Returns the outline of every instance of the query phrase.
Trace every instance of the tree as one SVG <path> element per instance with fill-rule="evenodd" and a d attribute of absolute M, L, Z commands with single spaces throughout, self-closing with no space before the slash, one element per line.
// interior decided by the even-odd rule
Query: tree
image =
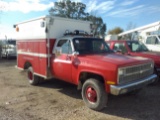
<path fill-rule="evenodd" d="M 88 14 L 90 13 L 85 12 L 86 6 L 86 5 L 80 2 L 73 2 L 70 0 L 65 0 L 58 2 L 54 2 L 54 7 L 53 7 L 49 10 L 49 14 L 55 16 L 64 17 L 74 19 L 78 19 L 87 21 L 91 21 L 93 24 L 94 28 L 93 32 L 94 36 L 100 37 L 100 36 L 104 37 L 106 30 L 106 24 L 104 24 L 102 19 L 101 17 L 97 17 L 93 15 Z"/>
<path fill-rule="evenodd" d="M 107 24 L 103 23 L 103 19 L 101 17 L 97 17 L 93 15 L 89 15 L 84 19 L 92 22 L 94 27 L 93 32 L 94 36 L 99 37 L 100 37 L 104 38 L 105 34 L 107 27 L 106 29 L 106 25 Z"/>
<path fill-rule="evenodd" d="M 131 22 L 130 21 L 127 25 L 127 26 L 126 30 L 130 30 L 136 28 L 136 24 L 134 24 Z"/>
<path fill-rule="evenodd" d="M 119 27 L 117 27 L 113 28 L 113 29 L 108 31 L 108 34 L 115 35 L 116 35 L 123 32 L 124 30 L 123 29 Z"/>
<path fill-rule="evenodd" d="M 49 11 L 50 15 L 52 15 L 62 17 L 77 19 L 81 19 L 85 18 L 88 14 L 89 13 L 85 13 L 86 5 L 82 3 L 79 2 L 75 3 L 77 2 L 72 2 L 69 0 L 65 0 L 58 2 L 54 2 L 54 7 L 52 7 Z"/>
<path fill-rule="evenodd" d="M 131 30 L 135 28 L 136 28 L 136 24 L 134 24 L 131 22 L 129 22 L 127 26 L 126 30 Z M 130 33 L 126 35 L 125 38 L 126 39 L 132 40 L 130 39 L 132 39 L 132 35 L 133 37 L 135 33 Z"/>
<path fill-rule="evenodd" d="M 0 0 L 0 18 L 1 20 L 1 15 L 2 15 L 6 8 L 5 4 L 4 4 L 3 0 Z"/>

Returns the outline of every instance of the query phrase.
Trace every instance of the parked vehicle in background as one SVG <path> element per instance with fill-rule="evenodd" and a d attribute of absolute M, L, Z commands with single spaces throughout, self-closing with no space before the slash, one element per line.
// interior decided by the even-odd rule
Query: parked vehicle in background
<path fill-rule="evenodd" d="M 119 40 L 114 41 L 116 40 L 111 41 L 113 40 L 109 41 L 107 41 L 107 43 L 113 51 L 127 55 L 133 56 L 137 56 L 149 58 L 153 59 L 155 64 L 155 72 L 160 78 L 160 54 L 159 52 L 155 52 L 149 51 L 147 47 L 141 42 L 137 41 L 133 41 Z"/>
<path fill-rule="evenodd" d="M 154 82 L 157 76 L 153 73 L 154 71 L 154 64 L 153 60 L 146 58 L 132 57 L 128 56 L 118 55 L 112 52 L 106 43 L 101 39 L 92 37 L 90 34 L 92 30 L 92 26 L 91 22 L 77 20 L 57 17 L 49 16 L 39 18 L 19 23 L 13 26 L 17 29 L 17 51 L 18 55 L 17 60 L 17 67 L 21 70 L 27 69 L 27 77 L 31 85 L 37 85 L 42 78 L 46 79 L 53 78 L 57 78 L 64 81 L 77 85 L 77 88 L 82 90 L 82 97 L 86 105 L 90 108 L 96 110 L 101 110 L 106 106 L 108 98 L 108 94 L 118 95 L 128 93 L 140 89 L 145 86 L 149 84 Z"/>
<path fill-rule="evenodd" d="M 0 56 L 1 56 L 2 46 L 2 41 L 0 39 Z M 1 57 L 0 58 L 1 60 Z"/>
<path fill-rule="evenodd" d="M 12 39 L 7 39 L 9 40 L 1 40 L 1 58 L 5 57 L 6 58 L 8 59 L 12 57 L 17 57 L 16 43 L 16 40 Z"/>
<path fill-rule="evenodd" d="M 148 37 L 147 35 L 146 41 L 145 39 L 144 43 L 150 51 L 153 51 L 160 52 L 160 35 L 149 35 Z"/>

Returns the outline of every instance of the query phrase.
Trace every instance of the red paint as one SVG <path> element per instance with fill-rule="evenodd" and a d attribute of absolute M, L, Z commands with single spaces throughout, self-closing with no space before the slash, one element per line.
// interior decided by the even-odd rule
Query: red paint
<path fill-rule="evenodd" d="M 88 87 L 86 90 L 86 98 L 91 102 L 95 103 L 97 100 L 97 94 L 93 87 Z"/>
<path fill-rule="evenodd" d="M 34 70 L 34 72 L 43 76 L 47 76 L 47 68 L 48 62 L 47 57 L 40 56 L 38 55 L 42 55 L 41 54 L 45 56 L 50 55 L 52 54 L 52 50 L 55 42 L 55 39 L 50 39 L 50 48 L 49 52 L 50 52 L 48 55 L 47 44 L 47 39 L 37 39 L 32 40 L 28 39 L 30 40 L 18 40 L 17 43 L 17 53 L 18 51 L 17 59 L 17 66 L 20 68 L 24 69 L 25 65 L 26 62 L 27 64 L 27 62 L 31 64 Z"/>
<path fill-rule="evenodd" d="M 55 59 L 53 56 L 51 61 L 53 62 L 51 63 L 52 73 L 53 75 L 60 79 L 64 79 L 62 80 L 70 82 L 72 83 L 72 66 L 73 66 L 72 62 L 72 58 L 71 56 L 68 60 L 67 58 L 69 57 L 65 54 L 62 54 L 62 55 Z M 60 60 L 63 60 L 67 62 L 63 62 Z M 57 60 L 57 62 L 54 61 Z"/>

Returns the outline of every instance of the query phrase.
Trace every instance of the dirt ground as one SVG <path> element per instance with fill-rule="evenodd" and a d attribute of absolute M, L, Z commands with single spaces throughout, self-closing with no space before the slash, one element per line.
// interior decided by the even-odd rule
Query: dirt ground
<path fill-rule="evenodd" d="M 160 82 L 155 85 L 150 85 L 146 87 L 136 95 L 129 95 L 115 96 L 109 95 L 108 105 L 105 109 L 100 112 L 94 111 L 86 107 L 82 99 L 81 95 L 81 91 L 77 91 L 76 86 L 61 81 L 55 80 L 47 81 L 42 83 L 38 86 L 31 86 L 28 82 L 26 76 L 26 72 L 17 70 L 15 67 L 16 63 L 15 59 L 8 60 L 0 59 L 0 120 L 125 120 L 133 119 L 136 120 L 159 120 L 160 116 Z"/>

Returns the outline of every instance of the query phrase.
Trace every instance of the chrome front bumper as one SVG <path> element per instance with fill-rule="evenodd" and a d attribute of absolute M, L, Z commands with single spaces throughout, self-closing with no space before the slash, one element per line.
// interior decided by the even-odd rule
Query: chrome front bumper
<path fill-rule="evenodd" d="M 127 93 L 141 88 L 149 84 L 154 82 L 157 77 L 157 75 L 155 74 L 152 75 L 146 78 L 132 82 L 126 84 L 120 85 L 110 85 L 110 93 L 114 95 L 118 95 Z"/>

